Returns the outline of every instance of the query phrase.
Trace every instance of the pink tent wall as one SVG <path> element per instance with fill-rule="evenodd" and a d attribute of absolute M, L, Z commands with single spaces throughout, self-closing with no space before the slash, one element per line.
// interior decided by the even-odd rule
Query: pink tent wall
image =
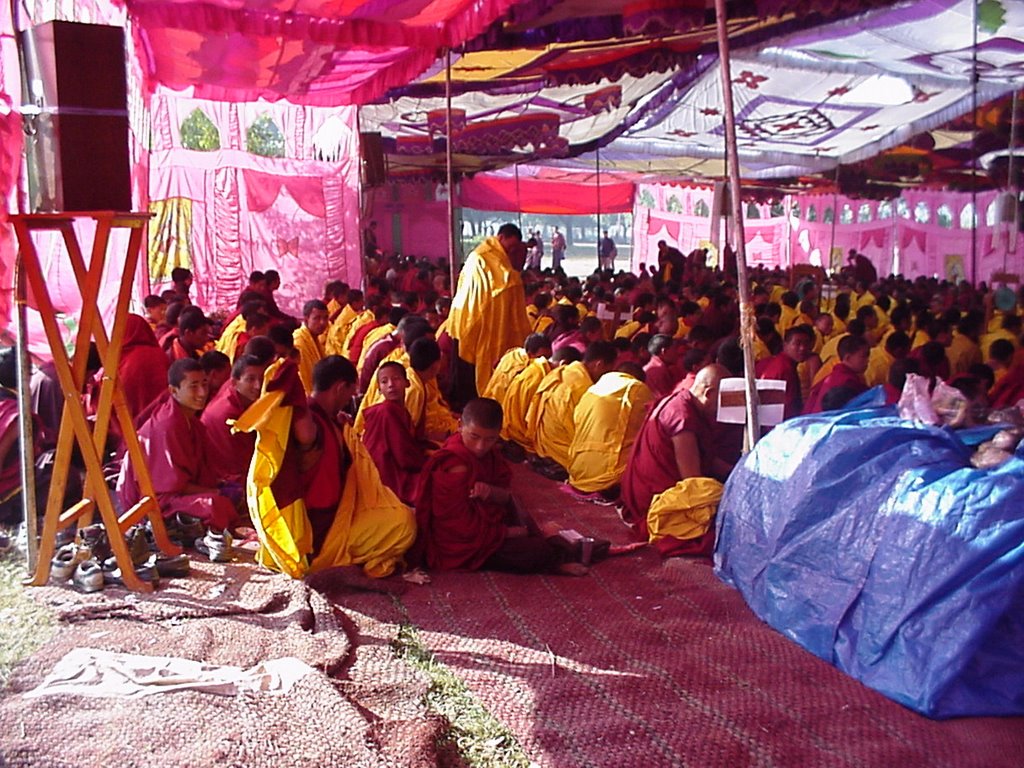
<path fill-rule="evenodd" d="M 367 205 L 369 212 L 366 222 L 376 221 L 378 244 L 384 250 L 437 260 L 448 259 L 447 203 L 443 196 L 443 186 L 439 195 L 439 185 L 429 182 L 396 184 L 366 190 Z"/>

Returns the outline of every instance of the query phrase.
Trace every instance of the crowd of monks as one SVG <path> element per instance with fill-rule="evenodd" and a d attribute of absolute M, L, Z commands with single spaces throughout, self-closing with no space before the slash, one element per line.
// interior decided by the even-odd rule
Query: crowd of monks
<path fill-rule="evenodd" d="M 293 319 L 279 309 L 274 296 L 282 280 L 276 272 L 253 272 L 232 313 L 219 321 L 190 302 L 191 273 L 176 269 L 173 288 L 144 302 L 145 315 L 130 315 L 118 375 L 137 428 L 161 508 L 167 519 L 198 519 L 215 531 L 252 524 L 259 540 L 259 562 L 295 577 L 331 566 L 357 565 L 376 578 L 402 568 L 580 572 L 511 498 L 509 461 L 524 461 L 577 498 L 602 505 L 665 554 L 708 554 L 713 546 L 713 521 L 723 483 L 742 452 L 742 428 L 716 421 L 721 379 L 744 375 L 735 274 L 707 267 L 704 252 L 684 255 L 661 243 L 658 262 L 635 273 L 600 271 L 582 281 L 526 265 L 520 229 L 508 223 L 469 254 L 453 293 L 443 266 L 371 255 L 364 291 L 334 280 Z M 756 376 L 785 381 L 785 418 L 839 408 L 871 387 L 882 386 L 888 402 L 897 402 L 909 373 L 948 383 L 978 405 L 1013 405 L 1024 397 L 1024 358 L 1020 351 L 1022 297 L 1005 288 L 866 275 L 861 257 L 824 287 L 812 278 L 795 281 L 786 271 L 754 269 L 751 278 Z M 33 400 L 44 436 L 59 427 L 61 391 L 45 365 L 33 379 Z M 134 467 L 122 457 L 116 490 L 125 509 L 140 497 Z M 0 398 L 0 480 L 11 464 L 10 420 Z"/>

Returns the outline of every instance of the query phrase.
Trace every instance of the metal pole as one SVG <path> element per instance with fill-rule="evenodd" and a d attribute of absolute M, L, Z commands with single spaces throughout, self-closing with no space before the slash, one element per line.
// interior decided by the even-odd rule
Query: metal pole
<path fill-rule="evenodd" d="M 446 51 L 446 79 L 445 83 L 446 99 L 446 180 L 448 193 L 447 197 L 448 235 L 448 240 L 450 267 L 450 293 L 454 296 L 457 285 L 458 269 L 455 243 L 454 220 L 454 181 L 452 147 L 453 141 L 451 101 L 451 50 Z"/>
<path fill-rule="evenodd" d="M 734 224 L 738 287 L 740 298 L 740 336 L 744 359 L 747 413 L 747 447 L 752 449 L 760 434 L 758 407 L 759 403 L 755 380 L 753 344 L 755 317 L 750 297 L 746 266 L 744 226 L 743 222 L 739 164 L 730 66 L 726 8 L 725 0 L 715 0 L 715 5 L 725 120 L 725 135 Z"/>
<path fill-rule="evenodd" d="M 25 279 L 19 252 L 15 274 L 17 321 L 17 359 L 20 450 L 20 474 L 23 510 L 27 539 L 27 562 L 29 574 L 34 572 L 38 553 L 38 524 L 36 499 L 33 424 L 30 399 L 30 386 L 31 364 L 29 358 Z"/>

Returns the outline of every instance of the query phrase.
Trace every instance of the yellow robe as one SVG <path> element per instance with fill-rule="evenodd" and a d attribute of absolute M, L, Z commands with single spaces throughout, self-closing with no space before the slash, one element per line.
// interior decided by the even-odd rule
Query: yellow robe
<path fill-rule="evenodd" d="M 1000 339 L 1004 339 L 1010 342 L 1016 350 L 1019 345 L 1017 337 L 1011 332 L 1001 327 L 981 337 L 981 346 L 984 359 L 988 360 L 990 356 L 990 347 L 993 342 Z"/>
<path fill-rule="evenodd" d="M 868 366 L 864 375 L 867 384 L 870 387 L 887 384 L 889 372 L 895 359 L 887 352 L 883 346 L 877 346 L 872 348 L 869 355 Z"/>
<path fill-rule="evenodd" d="M 631 447 L 637 436 L 645 414 L 645 406 L 654 398 L 651 390 L 643 383 L 625 373 L 613 372 L 604 375 L 584 393 L 574 412 L 576 431 L 570 448 L 569 483 L 581 492 L 595 492 L 610 488 L 619 482 L 626 466 Z"/>
<path fill-rule="evenodd" d="M 776 327 L 780 336 L 784 337 L 787 330 L 793 326 L 798 324 L 800 316 L 799 310 L 782 304 L 780 318 Z"/>
<path fill-rule="evenodd" d="M 376 342 L 395 331 L 396 327 L 394 324 L 388 323 L 372 330 L 366 334 L 360 353 L 359 359 L 356 364 L 357 372 L 361 374 L 368 352 Z"/>
<path fill-rule="evenodd" d="M 615 331 L 614 338 L 624 338 L 629 339 L 640 330 L 641 325 L 638 321 L 632 320 L 628 320 Z"/>
<path fill-rule="evenodd" d="M 542 379 L 532 400 L 527 415 L 528 430 L 534 437 L 535 452 L 539 456 L 553 460 L 564 468 L 569 465 L 569 450 L 575 433 L 574 412 L 583 395 L 593 383 L 588 371 L 582 362 L 576 361 L 553 369 Z"/>
<path fill-rule="evenodd" d="M 322 347 L 306 326 L 302 325 L 293 332 L 293 342 L 299 353 L 299 375 L 307 394 L 311 394 L 313 387 L 313 368 L 324 356 Z"/>
<path fill-rule="evenodd" d="M 495 366 L 504 351 L 512 347 L 521 345 L 530 331 L 530 325 L 525 311 L 526 301 L 520 274 L 513 267 L 497 238 L 489 237 L 471 252 L 460 274 L 449 317 L 448 334 L 459 343 L 459 358 L 475 366 L 476 392 L 485 391 Z"/>
<path fill-rule="evenodd" d="M 343 355 L 344 342 L 352 323 L 361 315 L 349 305 L 346 305 L 335 319 L 329 326 L 325 336 L 324 348 L 327 355 Z"/>
<path fill-rule="evenodd" d="M 514 378 L 526 367 L 530 359 L 524 347 L 514 347 L 506 352 L 499 361 L 485 390 L 481 393 L 482 397 L 493 399 L 501 403 L 509 385 Z"/>
<path fill-rule="evenodd" d="M 380 362 L 397 362 L 404 366 L 410 385 L 406 392 L 405 405 L 411 417 L 413 426 L 417 430 L 422 426 L 425 434 L 452 434 L 458 429 L 458 422 L 442 398 L 436 378 L 423 383 L 419 375 L 411 366 L 408 354 L 403 348 L 397 348 Z M 376 375 L 373 376 L 359 407 L 354 424 L 354 431 L 361 436 L 365 429 L 365 409 L 384 401 L 384 396 L 380 393 Z"/>
<path fill-rule="evenodd" d="M 843 338 L 850 334 L 844 333 L 837 336 L 833 336 L 825 344 L 820 355 L 822 361 L 822 365 L 812 381 L 812 386 L 818 383 L 828 376 L 828 375 L 839 361 L 838 350 L 839 343 Z"/>
<path fill-rule="evenodd" d="M 365 325 L 375 320 L 374 315 L 372 311 L 367 309 L 360 313 L 353 321 L 349 327 L 344 337 L 340 354 L 349 358 L 350 349 L 350 345 L 357 331 Z"/>
<path fill-rule="evenodd" d="M 361 565 L 368 576 L 382 578 L 392 573 L 414 540 L 416 532 L 414 515 L 381 480 L 372 459 L 350 428 L 337 427 L 336 435 L 352 459 L 346 473 L 343 492 L 333 521 L 319 553 L 312 560 L 312 530 L 302 498 L 283 508 L 279 507 L 271 487 L 283 464 L 291 430 L 292 407 L 280 405 L 285 393 L 274 391 L 261 396 L 235 423 L 235 431 L 256 432 L 256 447 L 246 484 L 249 512 L 260 542 L 256 558 L 262 565 L 295 578 L 302 578 L 308 573 L 335 566 Z"/>
<path fill-rule="evenodd" d="M 682 540 L 696 538 L 705 534 L 713 521 L 724 489 L 724 485 L 711 477 L 687 478 L 652 498 L 647 517 L 649 541 L 653 543 L 662 538 L 671 537 Z"/>
<path fill-rule="evenodd" d="M 530 361 L 527 365 L 511 382 L 506 392 L 502 405 L 504 413 L 504 421 L 501 436 L 507 440 L 513 440 L 528 450 L 533 450 L 533 435 L 527 426 L 527 417 L 530 404 L 539 385 L 552 367 L 546 358 L 538 357 Z"/>
<path fill-rule="evenodd" d="M 962 334 L 958 331 L 954 331 L 951 344 L 946 350 L 947 359 L 949 363 L 951 376 L 967 372 L 972 365 L 982 362 L 982 355 L 980 346 L 969 337 Z"/>
<path fill-rule="evenodd" d="M 214 348 L 227 356 L 233 364 L 239 338 L 246 328 L 246 323 L 242 316 L 238 315 L 223 329 L 219 338 L 216 343 Z"/>

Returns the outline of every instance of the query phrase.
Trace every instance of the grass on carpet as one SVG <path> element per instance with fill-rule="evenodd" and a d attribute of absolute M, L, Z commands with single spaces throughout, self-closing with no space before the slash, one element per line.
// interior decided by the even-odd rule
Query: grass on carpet
<path fill-rule="evenodd" d="M 442 716 L 450 726 L 437 742 L 440 751 L 454 747 L 465 764 L 474 768 L 528 768 L 531 764 L 512 732 L 498 721 L 470 692 L 462 680 L 451 670 L 437 661 L 419 640 L 415 627 L 407 621 L 400 625 L 397 637 L 392 643 L 393 652 L 412 666 L 426 673 L 431 681 L 425 702 L 430 711 Z"/>
<path fill-rule="evenodd" d="M 0 555 L 0 626 L 3 630 L 0 634 L 0 689 L 6 687 L 13 668 L 18 662 L 25 658 L 52 636 L 56 622 L 53 614 L 28 596 L 21 582 L 26 575 L 24 555 L 14 547 Z"/>

